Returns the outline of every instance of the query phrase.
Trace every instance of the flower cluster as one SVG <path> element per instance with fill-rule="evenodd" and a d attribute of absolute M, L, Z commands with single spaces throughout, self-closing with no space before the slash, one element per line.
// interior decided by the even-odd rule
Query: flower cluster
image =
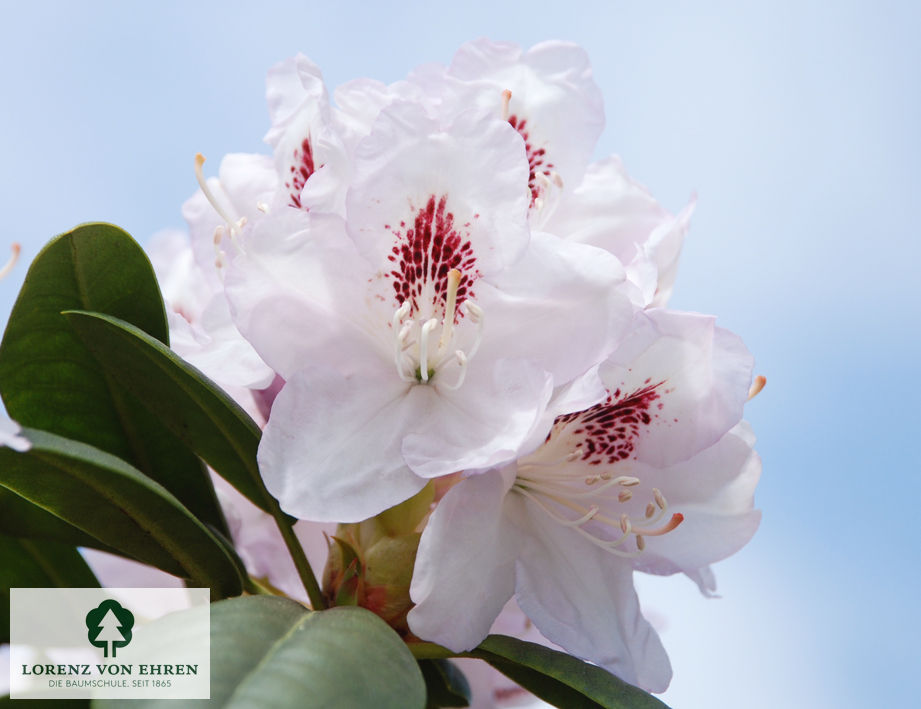
<path fill-rule="evenodd" d="M 257 459 L 264 482 L 288 514 L 311 523 L 339 523 L 326 577 L 328 595 L 376 609 L 406 635 L 463 652 L 481 643 L 512 596 L 543 638 L 644 688 L 664 691 L 672 672 L 656 632 L 641 615 L 632 573 L 686 573 L 708 594 L 716 588 L 708 565 L 735 552 L 750 539 L 760 520 L 751 503 L 761 466 L 742 415 L 751 385 L 752 358 L 738 337 L 716 326 L 712 317 L 666 309 L 693 203 L 673 216 L 630 177 L 617 157 L 590 162 L 604 122 L 602 99 L 583 50 L 568 43 L 546 42 L 524 51 L 512 44 L 480 40 L 461 47 L 448 67 L 425 65 L 392 85 L 361 78 L 338 87 L 330 100 L 319 69 L 302 55 L 278 64 L 268 75 L 271 155 L 227 155 L 215 178 L 205 179 L 201 155 L 195 164 L 201 188 L 183 207 L 191 235 L 162 235 L 151 250 L 171 312 L 173 348 L 233 394 L 265 425 Z M 373 567 L 369 559 L 397 527 L 411 545 Z"/>

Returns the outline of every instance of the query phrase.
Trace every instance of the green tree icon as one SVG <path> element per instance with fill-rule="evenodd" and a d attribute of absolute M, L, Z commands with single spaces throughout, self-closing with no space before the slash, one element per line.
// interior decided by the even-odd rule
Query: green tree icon
<path fill-rule="evenodd" d="M 109 651 L 111 648 L 111 657 L 116 657 L 116 648 L 127 646 L 132 638 L 132 630 L 135 620 L 131 611 L 123 607 L 116 600 L 106 599 L 99 606 L 88 613 L 85 620 L 88 631 L 88 638 L 91 645 L 104 649 L 104 657 L 110 657 Z"/>

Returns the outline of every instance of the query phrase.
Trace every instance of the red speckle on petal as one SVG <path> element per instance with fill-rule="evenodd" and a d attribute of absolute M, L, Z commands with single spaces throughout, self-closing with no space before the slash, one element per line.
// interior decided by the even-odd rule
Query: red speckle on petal
<path fill-rule="evenodd" d="M 572 423 L 574 430 L 570 429 L 567 433 L 575 437 L 582 450 L 581 459 L 591 465 L 609 465 L 634 457 L 637 440 L 644 429 L 650 426 L 660 415 L 649 412 L 660 397 L 659 388 L 665 381 L 650 385 L 648 379 L 646 386 L 622 398 L 620 388 L 603 402 L 583 411 L 557 417 L 547 440 L 561 433 Z"/>
<path fill-rule="evenodd" d="M 532 196 L 531 205 L 540 195 L 540 188 L 537 183 L 537 175 L 541 173 L 548 176 L 550 175 L 554 165 L 547 161 L 545 148 L 537 148 L 532 144 L 527 126 L 527 119 L 520 118 L 516 115 L 511 115 L 507 120 L 518 132 L 524 140 L 529 164 L 529 179 L 528 186 Z"/>
<path fill-rule="evenodd" d="M 294 150 L 292 163 L 289 168 L 289 179 L 284 183 L 289 192 L 290 206 L 301 208 L 301 192 L 308 179 L 316 171 L 313 152 L 309 136 L 304 138 L 299 147 Z"/>
<path fill-rule="evenodd" d="M 400 222 L 402 229 L 392 230 L 397 239 L 387 259 L 394 265 L 388 275 L 391 279 L 397 304 L 409 301 L 414 314 L 431 305 L 436 313 L 444 307 L 448 282 L 447 275 L 453 269 L 460 271 L 461 277 L 456 298 L 457 307 L 473 295 L 472 287 L 479 274 L 476 268 L 476 258 L 468 235 L 458 231 L 453 213 L 447 210 L 447 196 L 436 197 L 432 194 L 424 207 L 417 211 L 411 227 L 405 229 L 405 222 Z M 455 319 L 461 315 L 458 308 Z"/>

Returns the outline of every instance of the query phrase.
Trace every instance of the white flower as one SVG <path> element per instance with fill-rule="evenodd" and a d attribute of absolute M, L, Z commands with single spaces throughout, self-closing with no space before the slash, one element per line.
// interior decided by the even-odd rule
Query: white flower
<path fill-rule="evenodd" d="M 171 347 L 180 356 L 226 389 L 233 392 L 236 398 L 245 402 L 244 407 L 251 411 L 253 405 L 247 392 L 238 390 L 266 388 L 273 381 L 275 374 L 259 357 L 233 324 L 227 300 L 220 288 L 215 288 L 203 269 L 195 262 L 188 238 L 184 233 L 176 231 L 162 231 L 153 236 L 147 247 L 167 308 Z"/>
<path fill-rule="evenodd" d="M 540 227 L 546 201 L 554 191 L 566 184 L 578 184 L 589 161 L 604 124 L 604 110 L 600 90 L 593 80 L 589 60 L 584 50 L 574 44 L 556 41 L 542 42 L 525 51 L 513 43 L 480 39 L 464 45 L 457 51 L 449 67 L 441 73 L 431 68 L 415 72 L 409 79 L 424 88 L 428 94 L 440 96 L 444 113 L 455 113 L 464 107 L 475 106 L 502 116 L 520 135 L 525 146 L 529 166 L 528 187 L 531 197 L 533 226 Z"/>
<path fill-rule="evenodd" d="M 496 465 L 514 455 L 541 417 L 554 385 L 569 381 L 603 359 L 628 323 L 633 308 L 617 288 L 624 277 L 618 262 L 604 252 L 537 233 L 528 235 L 527 159 L 518 133 L 498 116 L 467 112 L 444 124 L 413 104 L 397 103 L 383 111 L 370 135 L 358 145 L 346 203 L 347 221 L 316 211 L 274 210 L 245 235 L 244 253 L 232 262 L 226 284 L 239 329 L 287 383 L 275 403 L 260 449 L 259 464 L 268 486 L 289 514 L 319 521 L 360 521 L 413 495 L 429 477 Z"/>
<path fill-rule="evenodd" d="M 637 299 L 642 306 L 665 307 L 671 294 L 677 272 L 678 258 L 695 204 L 694 198 L 678 215 L 671 215 L 640 185 L 630 178 L 618 157 L 612 156 L 589 166 L 583 180 L 573 189 L 564 190 L 544 227 L 548 231 L 568 240 L 596 246 L 612 253 L 625 265 L 629 279 L 638 289 Z"/>
<path fill-rule="evenodd" d="M 0 446 L 5 446 L 17 451 L 22 452 L 28 451 L 31 447 L 30 441 L 21 435 L 21 428 L 18 423 L 9 418 L 5 412 L 0 408 Z"/>
<path fill-rule="evenodd" d="M 760 467 L 747 426 L 739 423 L 750 380 L 751 358 L 736 336 L 714 327 L 711 317 L 653 310 L 640 314 L 634 331 L 599 371 L 608 397 L 589 408 L 572 407 L 572 391 L 564 392 L 553 402 L 558 414 L 544 443 L 512 465 L 468 477 L 448 492 L 436 508 L 421 538 L 410 594 L 417 605 L 409 614 L 410 628 L 419 636 L 458 651 L 477 646 L 511 594 L 545 637 L 575 655 L 591 661 L 648 690 L 663 691 L 672 675 L 666 654 L 655 632 L 641 615 L 631 576 L 635 568 L 661 573 L 686 572 L 699 578 L 707 575 L 707 565 L 736 551 L 753 535 L 760 516 L 750 508 Z"/>

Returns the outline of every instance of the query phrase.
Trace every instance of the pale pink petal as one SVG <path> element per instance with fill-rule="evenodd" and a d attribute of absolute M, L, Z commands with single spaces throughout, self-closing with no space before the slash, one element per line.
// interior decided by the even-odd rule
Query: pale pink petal
<path fill-rule="evenodd" d="M 646 551 L 633 561 L 636 569 L 658 574 L 669 574 L 681 571 L 695 578 L 699 570 L 736 552 L 752 538 L 760 521 L 760 511 L 753 509 L 753 496 L 761 471 L 761 459 L 752 449 L 753 441 L 748 423 L 742 422 L 712 446 L 689 460 L 657 470 L 647 466 L 638 466 L 637 475 L 643 482 L 635 491 L 635 497 L 643 500 L 654 486 L 666 492 L 670 513 L 682 513 L 684 520 L 677 528 L 665 535 L 646 538 Z"/>
<path fill-rule="evenodd" d="M 420 638 L 440 644 L 457 652 L 472 649 L 486 637 L 494 621 L 514 591 L 515 557 L 519 542 L 518 531 L 503 517 L 503 502 L 509 482 L 496 470 L 463 480 L 448 492 L 435 509 L 422 535 L 416 559 L 410 593 L 415 605 L 408 615 L 409 628 Z"/>
<path fill-rule="evenodd" d="M 375 337 L 385 337 L 390 314 L 382 311 L 380 328 L 368 331 L 366 297 L 370 267 L 359 255 L 345 233 L 343 224 L 338 217 L 305 213 L 300 210 L 283 207 L 272 212 L 244 237 L 244 251 L 229 267 L 225 287 L 237 327 L 268 365 L 286 379 L 307 363 L 337 367 L 346 371 L 372 366 L 391 357 L 389 341 L 376 342 Z"/>
<path fill-rule="evenodd" d="M 282 509 L 295 517 L 320 522 L 359 522 L 411 497 L 424 486 L 425 480 L 413 474 L 405 464 L 400 451 L 403 432 L 431 415 L 429 400 L 422 396 L 426 388 L 407 385 L 388 371 L 364 370 L 348 376 L 330 368 L 306 367 L 289 378 L 274 403 L 258 452 L 259 468 L 268 489 L 280 502 Z"/>
<path fill-rule="evenodd" d="M 667 302 L 676 276 L 678 259 L 694 205 L 694 199 L 677 217 L 671 214 L 660 205 L 645 188 L 630 178 L 617 155 L 590 165 L 581 184 L 570 191 L 564 191 L 543 228 L 565 239 L 598 246 L 616 255 L 626 267 L 630 279 L 644 294 L 643 303 L 662 306 Z"/>
<path fill-rule="evenodd" d="M 475 359 L 463 385 L 455 391 L 434 391 L 438 387 L 417 386 L 413 392 L 416 397 L 427 400 L 431 415 L 419 419 L 409 430 L 402 447 L 404 460 L 415 473 L 424 477 L 436 477 L 467 469 L 485 469 L 512 460 L 538 422 L 552 394 L 552 378 L 528 360 L 501 360 L 491 366 L 485 360 Z"/>
<path fill-rule="evenodd" d="M 235 223 L 244 218 L 251 223 L 263 217 L 258 205 L 271 203 L 279 183 L 278 176 L 272 159 L 268 156 L 255 154 L 228 154 L 222 159 L 217 177 L 207 178 L 206 183 L 217 204 L 229 220 Z M 190 238 L 195 259 L 213 289 L 220 288 L 220 279 L 216 268 L 215 231 L 219 226 L 224 230 L 218 245 L 226 258 L 232 258 L 237 252 L 230 240 L 226 221 L 200 189 L 182 205 L 182 213 L 189 227 Z"/>
<path fill-rule="evenodd" d="M 626 681 L 650 691 L 665 691 L 671 678 L 671 667 L 664 649 L 654 629 L 642 616 L 632 579 L 633 571 L 629 562 L 618 558 L 590 544 L 574 532 L 549 518 L 543 511 L 519 498 L 521 525 L 527 525 L 527 534 L 522 534 L 522 550 L 517 566 L 516 597 L 521 608 L 545 637 L 576 656 L 600 665 Z"/>
<path fill-rule="evenodd" d="M 20 435 L 21 429 L 18 423 L 9 418 L 5 412 L 0 407 L 0 446 L 5 446 L 10 448 L 19 452 L 25 452 L 31 448 L 31 444 L 27 439 Z"/>
<path fill-rule="evenodd" d="M 385 268 L 394 252 L 394 239 L 412 228 L 417 216 L 431 203 L 445 202 L 445 216 L 461 239 L 458 248 L 467 249 L 475 263 L 461 269 L 487 276 L 518 260 L 528 241 L 526 181 L 528 167 L 520 139 L 506 121 L 469 112 L 462 113 L 448 125 L 443 125 L 413 104 L 397 103 L 382 111 L 370 135 L 356 147 L 354 181 L 347 197 L 348 231 L 368 260 Z"/>
<path fill-rule="evenodd" d="M 530 358 L 553 375 L 555 384 L 561 385 L 582 374 L 605 359 L 624 335 L 632 320 L 634 308 L 620 287 L 624 280 L 624 271 L 616 258 L 599 249 L 563 241 L 549 234 L 534 232 L 524 256 L 511 267 L 487 282 L 477 284 L 477 303 L 483 308 L 488 335 L 484 340 L 479 356 L 485 359 L 504 357 Z"/>
<path fill-rule="evenodd" d="M 655 465 L 683 460 L 711 445 L 740 420 L 750 384 L 753 359 L 738 336 L 715 326 L 713 316 L 654 309 L 638 314 L 633 330 L 599 371 L 621 415 L 621 422 L 629 428 L 619 439 L 635 459 Z"/>
<path fill-rule="evenodd" d="M 578 184 L 589 161 L 604 124 L 603 100 L 599 88 L 594 82 L 587 54 L 578 45 L 556 41 L 542 42 L 525 52 L 515 44 L 481 39 L 463 45 L 456 53 L 447 74 L 463 82 L 457 101 L 464 106 L 475 105 L 498 114 L 502 109 L 502 91 L 511 90 L 507 119 L 520 133 L 525 142 L 532 173 L 528 183 L 534 197 L 540 192 L 539 175 L 559 174 L 565 186 Z"/>

